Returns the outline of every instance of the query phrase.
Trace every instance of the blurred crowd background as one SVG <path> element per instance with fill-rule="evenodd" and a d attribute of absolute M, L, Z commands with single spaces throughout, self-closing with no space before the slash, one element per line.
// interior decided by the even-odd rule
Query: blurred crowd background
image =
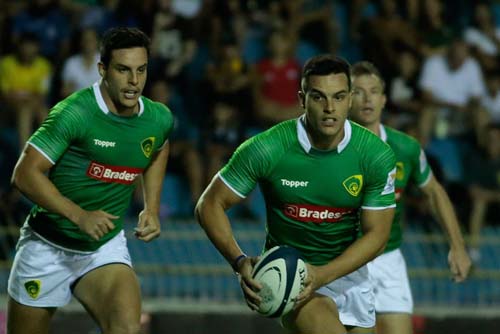
<path fill-rule="evenodd" d="M 0 0 L 0 221 L 3 226 L 18 229 L 31 204 L 10 186 L 9 179 L 16 160 L 26 141 L 54 104 L 66 96 L 99 80 L 97 69 L 99 35 L 112 26 L 137 26 L 152 38 L 148 83 L 144 95 L 166 104 L 176 117 L 176 127 L 170 140 L 171 150 L 162 205 L 162 218 L 191 218 L 194 204 L 209 181 L 243 140 L 281 121 L 299 116 L 302 112 L 297 99 L 301 67 L 308 57 L 322 53 L 332 53 L 343 57 L 351 63 L 361 60 L 369 60 L 379 67 L 385 78 L 388 101 L 384 115 L 384 123 L 416 136 L 424 148 L 436 176 L 448 190 L 465 231 L 469 232 L 472 252 L 478 247 L 481 226 L 500 224 L 500 30 L 500 1 L 432 0 L 287 0 Z M 260 195 L 257 191 L 245 204 L 234 211 L 233 216 L 263 221 L 265 212 Z M 428 221 L 429 209 L 420 199 L 418 192 L 411 190 L 408 199 L 407 223 Z M 130 215 L 140 207 L 139 195 Z"/>

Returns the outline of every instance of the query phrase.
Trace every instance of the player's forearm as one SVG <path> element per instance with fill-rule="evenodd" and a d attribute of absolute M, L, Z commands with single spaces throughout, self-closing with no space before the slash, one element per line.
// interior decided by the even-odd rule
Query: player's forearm
<path fill-rule="evenodd" d="M 384 249 L 389 238 L 391 226 L 394 216 L 394 208 L 388 208 L 381 210 L 363 210 L 361 217 L 362 236 L 352 244 L 339 256 L 320 269 L 323 275 L 322 282 L 326 284 L 336 279 L 352 272 L 356 270 L 370 261 L 380 254 Z"/>
<path fill-rule="evenodd" d="M 169 153 L 168 142 L 163 149 L 159 151 L 149 166 L 143 174 L 143 187 L 144 209 L 154 214 L 159 214 L 162 186 L 166 171 L 167 162 Z"/>
<path fill-rule="evenodd" d="M 217 203 L 212 199 L 207 199 L 203 194 L 196 207 L 195 212 L 196 219 L 204 230 L 208 237 L 217 249 L 231 265 L 239 255 L 244 254 L 234 238 L 231 226 L 228 218 L 224 210 L 223 206 Z"/>
<path fill-rule="evenodd" d="M 384 250 L 388 237 L 388 233 L 386 235 L 373 231 L 365 234 L 350 246 L 339 256 L 320 269 L 324 275 L 323 283 L 327 284 L 358 269 L 373 259 Z"/>
<path fill-rule="evenodd" d="M 29 199 L 50 212 L 55 213 L 67 218 L 75 224 L 84 211 L 82 208 L 68 198 L 62 195 L 55 186 L 45 174 L 35 169 L 25 168 L 28 166 L 18 166 L 15 170 L 12 179 L 13 185 L 18 189 Z"/>
<path fill-rule="evenodd" d="M 429 199 L 432 209 L 433 214 L 444 230 L 448 238 L 451 248 L 464 247 L 464 241 L 453 206 L 448 196 L 442 186 L 436 185 L 430 195 Z"/>

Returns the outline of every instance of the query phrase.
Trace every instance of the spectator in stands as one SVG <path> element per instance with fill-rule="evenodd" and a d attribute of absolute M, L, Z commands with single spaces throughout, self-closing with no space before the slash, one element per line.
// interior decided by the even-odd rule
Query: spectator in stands
<path fill-rule="evenodd" d="M 488 71 L 485 73 L 485 77 L 487 92 L 483 97 L 481 101 L 481 105 L 486 109 L 487 115 L 488 120 L 495 123 L 500 123 L 500 69 L 496 69 L 498 70 Z"/>
<path fill-rule="evenodd" d="M 469 45 L 471 47 L 472 53 L 483 67 L 487 70 L 492 70 L 499 66 L 499 60 L 500 54 L 499 50 L 500 44 L 500 28 L 496 27 L 491 12 L 491 8 L 487 2 L 476 2 L 474 9 L 474 13 L 472 25 L 466 28 L 464 36 L 465 40 Z"/>
<path fill-rule="evenodd" d="M 448 48 L 445 54 L 437 54 L 425 60 L 419 82 L 419 86 L 422 91 L 424 103 L 426 104 L 422 123 L 424 146 L 432 136 L 436 139 L 427 146 L 428 153 L 433 154 L 440 159 L 447 181 L 458 181 L 462 176 L 462 171 L 459 145 L 464 135 L 471 133 L 475 130 L 471 125 L 476 123 L 479 112 L 479 101 L 485 94 L 485 85 L 480 67 L 476 60 L 469 56 L 468 47 L 460 37 L 456 37 Z"/>
<path fill-rule="evenodd" d="M 394 70 L 396 68 L 399 55 L 399 48 L 404 47 L 417 51 L 419 46 L 418 34 L 414 27 L 402 18 L 398 10 L 398 5 L 396 0 L 381 0 L 379 10 L 377 15 L 368 19 L 362 26 L 361 41 L 365 57 L 372 60 L 380 69 L 385 75 L 391 78 L 395 75 Z"/>
<path fill-rule="evenodd" d="M 55 64 L 59 63 L 63 59 L 69 54 L 69 39 L 71 31 L 70 23 L 66 17 L 66 13 L 58 6 L 58 1 L 54 0 L 30 0 L 28 7 L 17 14 L 13 18 L 13 32 L 15 40 L 24 33 L 31 33 L 36 35 L 40 43 L 40 53 Z"/>
<path fill-rule="evenodd" d="M 253 109 L 252 88 L 252 79 L 249 67 L 242 57 L 240 48 L 235 39 L 230 38 L 223 41 L 221 45 L 216 50 L 212 61 L 206 65 L 207 92 L 209 92 L 209 96 L 213 105 L 220 101 L 226 102 L 233 106 L 237 106 L 239 120 L 247 120 L 251 119 Z"/>
<path fill-rule="evenodd" d="M 446 22 L 444 10 L 445 6 L 442 0 L 423 0 L 421 3 L 421 12 L 418 29 L 419 30 L 422 41 L 420 48 L 421 54 L 427 57 L 436 54 L 442 54 L 446 52 L 447 47 L 451 42 L 456 34 L 453 28 Z"/>
<path fill-rule="evenodd" d="M 92 4 L 87 6 L 82 9 L 73 10 L 77 16 L 77 28 L 82 29 L 92 27 L 101 35 L 105 31 L 110 28 L 119 26 L 130 27 L 135 27 L 139 25 L 141 21 L 139 17 L 141 13 L 141 2 L 137 1 L 115 0 L 101 0 L 96 3 L 92 1 Z M 81 14 L 78 10 L 82 10 Z"/>
<path fill-rule="evenodd" d="M 254 92 L 254 101 L 256 122 L 260 127 L 265 129 L 282 121 L 297 117 L 303 112 L 298 102 L 297 93 L 300 87 L 300 65 L 297 60 L 293 57 L 295 38 L 280 31 L 275 31 L 269 37 L 268 48 L 270 52 L 269 57 L 267 57 L 257 64 L 255 71 Z"/>
<path fill-rule="evenodd" d="M 401 49 L 397 61 L 397 71 L 395 77 L 391 80 L 388 92 L 388 109 L 386 115 L 387 118 L 386 123 L 400 129 L 410 123 L 417 124 L 419 119 L 422 107 L 421 94 L 418 84 L 419 69 L 421 64 L 418 54 L 410 49 Z"/>
<path fill-rule="evenodd" d="M 470 254 L 474 262 L 478 262 L 480 258 L 480 236 L 482 227 L 489 221 L 498 224 L 500 221 L 500 123 L 492 123 L 484 129 L 486 135 L 486 139 L 481 147 L 473 149 L 467 156 L 465 160 L 465 166 L 469 172 L 465 175 L 465 179 L 472 207 L 469 219 L 470 247 Z"/>
<path fill-rule="evenodd" d="M 153 11 L 154 14 L 150 21 L 151 27 L 147 30 L 151 30 L 152 42 L 153 71 L 159 75 L 175 82 L 183 80 L 181 76 L 185 66 L 191 62 L 196 52 L 197 44 L 194 35 L 193 27 L 190 21 L 176 14 L 172 8 L 172 0 L 156 0 L 156 7 Z"/>
<path fill-rule="evenodd" d="M 202 159 L 197 147 L 198 141 L 198 134 L 195 127 L 194 127 L 184 109 L 181 101 L 179 101 L 179 96 L 174 96 L 173 88 L 165 79 L 157 79 L 151 83 L 149 97 L 153 100 L 165 104 L 173 111 L 174 121 L 174 128 L 169 138 L 170 148 L 168 170 L 168 175 L 179 174 L 187 179 L 193 207 L 201 194 L 204 185 L 203 168 Z"/>
<path fill-rule="evenodd" d="M 243 138 L 242 128 L 243 124 L 237 107 L 231 102 L 222 100 L 218 100 L 214 105 L 209 122 L 207 138 L 204 142 L 207 161 L 207 184 L 227 161 L 235 149 L 241 142 Z"/>
<path fill-rule="evenodd" d="M 39 123 L 45 118 L 47 111 L 46 100 L 49 89 L 49 85 L 52 74 L 52 67 L 49 61 L 39 54 L 39 42 L 35 34 L 25 33 L 19 38 L 15 54 L 5 56 L 0 59 L 0 91 L 2 99 L 14 117 L 19 137 L 19 148 L 23 148 L 22 147 L 32 132 L 34 123 Z"/>
<path fill-rule="evenodd" d="M 97 66 L 99 59 L 97 32 L 93 29 L 87 28 L 76 34 L 79 36 L 79 52 L 67 59 L 64 63 L 62 73 L 62 83 L 61 96 L 65 97 L 76 91 L 90 86 L 100 79 Z"/>

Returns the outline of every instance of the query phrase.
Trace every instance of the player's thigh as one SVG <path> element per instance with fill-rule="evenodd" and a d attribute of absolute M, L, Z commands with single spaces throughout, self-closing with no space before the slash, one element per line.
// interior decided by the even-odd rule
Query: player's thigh
<path fill-rule="evenodd" d="M 322 295 L 316 294 L 300 308 L 294 310 L 283 317 L 282 322 L 283 326 L 292 333 L 297 334 L 342 334 L 346 333 L 346 329 L 340 322 L 337 308 L 334 301 L 332 299 Z"/>
<path fill-rule="evenodd" d="M 411 319 L 411 315 L 406 313 L 377 314 L 376 324 L 377 334 L 412 334 L 413 332 Z"/>
<path fill-rule="evenodd" d="M 96 268 L 84 275 L 77 283 L 73 291 L 74 296 L 76 297 L 104 330 L 119 327 L 123 327 L 125 332 L 134 332 L 135 328 L 139 328 L 141 309 L 141 300 L 139 283 L 136 275 L 132 268 L 127 265 L 119 263 L 112 263 Z"/>
<path fill-rule="evenodd" d="M 50 308 L 34 307 L 21 304 L 9 297 L 8 301 L 7 322 L 7 334 L 49 334 L 50 321 L 56 309 L 57 308 Z"/>

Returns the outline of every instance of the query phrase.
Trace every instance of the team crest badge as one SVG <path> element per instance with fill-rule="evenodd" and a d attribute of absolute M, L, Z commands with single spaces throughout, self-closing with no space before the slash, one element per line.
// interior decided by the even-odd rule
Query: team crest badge
<path fill-rule="evenodd" d="M 24 286 L 28 294 L 31 298 L 35 299 L 38 297 L 41 287 L 41 281 L 39 280 L 31 280 L 24 283 Z"/>
<path fill-rule="evenodd" d="M 396 179 L 399 180 L 403 180 L 405 175 L 404 172 L 404 166 L 403 162 L 397 162 L 396 165 Z"/>
<path fill-rule="evenodd" d="M 348 192 L 353 196 L 358 196 L 362 188 L 363 184 L 363 176 L 361 175 L 353 175 L 343 181 L 343 185 Z"/>
<path fill-rule="evenodd" d="M 148 137 L 141 142 L 141 148 L 145 156 L 148 158 L 150 157 L 153 151 L 153 149 L 155 141 L 155 137 Z"/>

